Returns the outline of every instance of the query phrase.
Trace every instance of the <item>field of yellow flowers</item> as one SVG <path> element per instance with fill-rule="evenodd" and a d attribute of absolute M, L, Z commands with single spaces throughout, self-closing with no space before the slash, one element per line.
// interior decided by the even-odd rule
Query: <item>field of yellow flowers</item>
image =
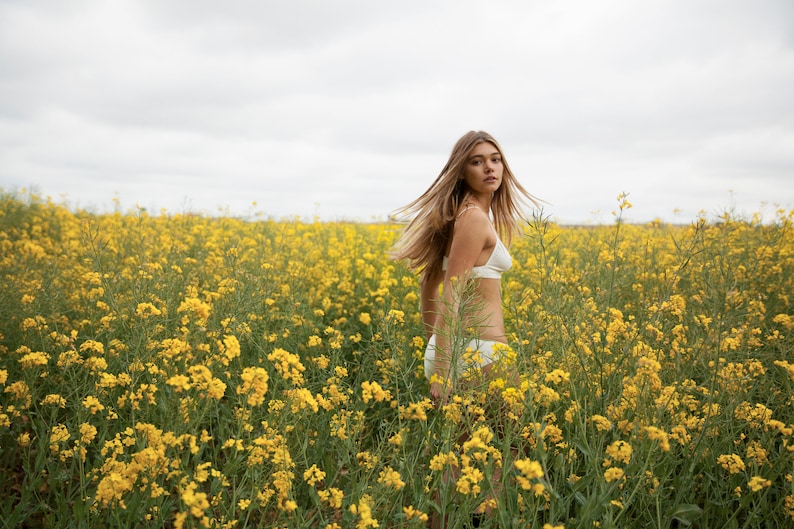
<path fill-rule="evenodd" d="M 794 249 L 793 212 L 777 211 L 775 219 L 698 218 L 690 226 L 621 223 L 624 199 L 611 226 L 560 227 L 539 216 L 529 220 L 513 246 L 514 266 L 503 281 L 511 348 L 500 366 L 506 374 L 483 386 L 475 378 L 442 410 L 430 406 L 421 361 L 425 340 L 418 310 L 418 279 L 386 255 L 399 230 L 395 225 L 255 220 L 135 211 L 101 214 L 74 211 L 35 196 L 3 193 L 0 197 L 0 514 L 3 527 L 425 528 L 429 513 L 445 513 L 449 527 L 470 527 L 473 513 L 489 508 L 481 527 L 582 528 L 779 527 L 794 526 Z"/>

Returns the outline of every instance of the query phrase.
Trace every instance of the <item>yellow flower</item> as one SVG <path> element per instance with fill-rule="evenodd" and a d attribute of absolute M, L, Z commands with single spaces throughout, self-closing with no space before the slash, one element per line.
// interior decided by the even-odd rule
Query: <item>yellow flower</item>
<path fill-rule="evenodd" d="M 620 468 L 616 467 L 609 467 L 604 473 L 604 478 L 607 483 L 618 480 L 622 479 L 624 475 L 624 471 Z"/>
<path fill-rule="evenodd" d="M 659 441 L 659 446 L 662 451 L 666 452 L 670 452 L 670 446 L 668 436 L 666 432 L 656 427 L 652 426 L 645 426 L 643 429 L 650 439 Z"/>
<path fill-rule="evenodd" d="M 194 316 L 197 324 L 201 325 L 205 324 L 210 315 L 211 309 L 210 305 L 195 297 L 188 297 L 183 300 L 177 310 L 177 313 L 188 313 Z M 182 321 L 183 325 L 188 323 L 187 315 Z"/>
<path fill-rule="evenodd" d="M 39 403 L 42 405 L 52 405 L 57 406 L 61 408 L 64 408 L 66 404 L 66 400 L 61 395 L 57 394 L 49 394 Z"/>
<path fill-rule="evenodd" d="M 190 377 L 183 375 L 176 375 L 171 377 L 166 380 L 166 384 L 174 387 L 174 389 L 177 393 L 181 393 L 183 391 L 188 390 L 192 387 L 190 381 Z"/>
<path fill-rule="evenodd" d="M 440 471 L 444 469 L 448 465 L 458 467 L 458 459 L 456 455 L 451 452 L 446 453 L 439 453 L 432 457 L 429 466 L 430 469 L 436 471 Z"/>
<path fill-rule="evenodd" d="M 134 480 L 116 471 L 112 471 L 104 475 L 97 486 L 96 494 L 96 498 L 104 508 L 114 501 L 123 502 L 123 498 L 124 494 L 132 490 L 134 486 Z"/>
<path fill-rule="evenodd" d="M 753 492 L 757 492 L 767 487 L 771 486 L 771 481 L 763 478 L 759 476 L 754 476 L 748 481 L 748 486 Z"/>
<path fill-rule="evenodd" d="M 29 432 L 24 432 L 20 434 L 19 434 L 17 438 L 17 442 L 20 448 L 24 448 L 30 445 L 31 436 Z"/>
<path fill-rule="evenodd" d="M 79 428 L 81 436 L 80 440 L 82 444 L 87 445 L 91 443 L 97 434 L 97 428 L 92 425 L 88 423 L 82 423 Z"/>
<path fill-rule="evenodd" d="M 542 467 L 539 462 L 526 459 L 519 459 L 514 461 L 514 465 L 522 474 L 516 477 L 516 480 L 523 490 L 531 490 L 534 485 L 530 480 L 541 478 L 545 475 Z"/>
<path fill-rule="evenodd" d="M 372 382 L 366 381 L 361 383 L 362 391 L 362 399 L 365 403 L 369 403 L 369 401 L 374 399 L 376 402 L 380 402 L 391 399 L 391 394 L 388 390 L 384 390 L 377 382 Z"/>
<path fill-rule="evenodd" d="M 405 482 L 402 481 L 400 473 L 396 471 L 389 466 L 387 466 L 379 473 L 378 483 L 384 484 L 385 486 L 394 488 L 396 490 L 400 490 L 405 486 Z"/>
<path fill-rule="evenodd" d="M 317 491 L 318 495 L 322 501 L 332 508 L 337 509 L 341 508 L 344 496 L 343 492 L 339 489 L 334 487 L 329 487 L 328 489 L 322 490 Z"/>
<path fill-rule="evenodd" d="M 84 362 L 84 366 L 90 373 L 95 374 L 99 372 L 107 370 L 108 366 L 107 362 L 104 358 L 100 357 L 89 357 Z"/>
<path fill-rule="evenodd" d="M 621 440 L 619 440 L 612 443 L 606 450 L 607 455 L 613 459 L 628 464 L 632 455 L 632 448 L 630 444 Z"/>
<path fill-rule="evenodd" d="M 311 360 L 321 369 L 326 369 L 330 364 L 330 360 L 327 356 L 323 355 L 318 355 L 320 356 L 312 357 Z"/>
<path fill-rule="evenodd" d="M 367 451 L 362 451 L 356 454 L 356 458 L 358 465 L 371 470 L 375 467 L 379 459 L 379 457 Z"/>
<path fill-rule="evenodd" d="M 96 353 L 100 355 L 104 354 L 104 345 L 100 342 L 93 340 L 87 340 L 81 344 L 79 348 L 80 352 L 92 352 Z"/>
<path fill-rule="evenodd" d="M 456 489 L 460 494 L 476 496 L 481 492 L 481 488 L 479 484 L 484 480 L 484 474 L 478 468 L 469 466 L 464 466 L 461 473 L 456 483 Z"/>
<path fill-rule="evenodd" d="M 717 463 L 719 464 L 726 470 L 731 474 L 735 474 L 745 470 L 745 464 L 739 456 L 735 454 L 722 454 L 717 459 Z"/>
<path fill-rule="evenodd" d="M 405 314 L 402 310 L 392 309 L 387 313 L 386 320 L 390 322 L 401 323 L 406 323 L 404 318 Z"/>
<path fill-rule="evenodd" d="M 406 406 L 399 406 L 400 418 L 408 420 L 412 420 L 427 421 L 427 416 L 426 411 L 433 407 L 431 401 L 428 399 L 424 399 L 423 401 L 410 403 Z"/>
<path fill-rule="evenodd" d="M 153 316 L 158 316 L 162 315 L 162 311 L 151 303 L 145 302 L 137 305 L 135 312 L 136 316 L 142 319 L 146 319 Z"/>
<path fill-rule="evenodd" d="M 88 395 L 82 402 L 83 406 L 90 411 L 91 414 L 93 415 L 100 411 L 104 410 L 105 408 L 95 396 Z"/>
<path fill-rule="evenodd" d="M 209 500 L 207 498 L 207 494 L 203 492 L 197 492 L 198 484 L 195 482 L 190 482 L 187 486 L 182 489 L 180 496 L 182 501 L 188 509 L 190 514 L 196 518 L 200 518 L 204 516 L 206 511 L 210 506 Z"/>
<path fill-rule="evenodd" d="M 307 484 L 313 487 L 319 482 L 320 482 L 326 477 L 326 473 L 319 469 L 316 465 L 312 465 L 311 467 L 304 472 L 303 477 Z"/>
<path fill-rule="evenodd" d="M 258 406 L 263 404 L 268 388 L 269 375 L 265 369 L 260 367 L 245 367 L 240 376 L 243 384 L 236 389 L 237 394 L 248 395 L 247 403 L 252 406 Z"/>
<path fill-rule="evenodd" d="M 548 383 L 557 384 L 566 383 L 570 381 L 570 373 L 565 371 L 561 369 L 555 369 L 545 375 L 545 382 Z"/>
<path fill-rule="evenodd" d="M 362 324 L 366 326 L 370 325 L 371 321 L 371 317 L 369 313 L 362 312 L 359 316 L 359 320 Z"/>
<path fill-rule="evenodd" d="M 62 442 L 68 441 L 71 437 L 70 433 L 68 429 L 65 425 L 61 424 L 56 424 L 52 429 L 49 440 L 50 444 L 50 448 L 53 453 L 57 453 L 59 449 L 58 445 Z"/>
<path fill-rule="evenodd" d="M 50 357 L 47 353 L 41 352 L 32 352 L 26 354 L 22 357 L 19 360 L 20 365 L 24 368 L 40 367 L 45 366 L 48 364 Z"/>
<path fill-rule="evenodd" d="M 415 518 L 423 522 L 428 522 L 428 515 L 420 510 L 416 509 L 412 506 L 406 506 L 408 507 L 403 507 L 403 511 L 406 516 L 406 520 L 411 520 Z"/>
<path fill-rule="evenodd" d="M 356 524 L 356 529 L 366 529 L 367 527 L 378 528 L 379 524 L 377 519 L 372 518 L 371 503 L 371 497 L 365 494 L 357 504 L 351 504 L 350 508 L 350 512 L 355 515 L 358 515 L 359 519 Z"/>
<path fill-rule="evenodd" d="M 302 374 L 305 370 L 298 356 L 280 348 L 276 348 L 271 353 L 267 355 L 267 359 L 273 363 L 275 368 L 284 380 L 290 381 L 296 385 L 301 385 L 305 382 Z"/>
<path fill-rule="evenodd" d="M 225 335 L 220 348 L 225 358 L 223 364 L 228 365 L 227 361 L 230 361 L 240 356 L 241 352 L 240 344 L 236 336 L 232 335 Z"/>
<path fill-rule="evenodd" d="M 305 388 L 294 388 L 285 391 L 284 394 L 290 398 L 290 409 L 294 414 L 306 409 L 310 409 L 314 412 L 319 411 L 319 405 L 317 401 L 309 390 Z"/>
<path fill-rule="evenodd" d="M 783 511 L 794 521 L 794 496 L 790 495 L 787 495 L 784 500 Z"/>
<path fill-rule="evenodd" d="M 749 443 L 747 447 L 746 454 L 747 457 L 754 460 L 757 465 L 762 466 L 768 462 L 768 454 L 767 450 L 763 447 L 759 441 L 754 440 Z"/>

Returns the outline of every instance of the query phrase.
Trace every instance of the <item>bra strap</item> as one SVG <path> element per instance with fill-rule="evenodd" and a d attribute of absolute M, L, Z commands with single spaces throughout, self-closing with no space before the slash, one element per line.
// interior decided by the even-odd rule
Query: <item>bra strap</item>
<path fill-rule="evenodd" d="M 474 204 L 470 204 L 457 214 L 455 221 L 456 220 L 460 220 L 458 219 L 467 211 L 471 209 L 477 209 L 477 206 L 473 205 Z"/>

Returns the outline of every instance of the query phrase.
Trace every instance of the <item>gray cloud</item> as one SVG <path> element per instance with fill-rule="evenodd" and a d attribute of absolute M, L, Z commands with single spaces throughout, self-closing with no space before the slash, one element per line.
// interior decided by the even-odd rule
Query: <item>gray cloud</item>
<path fill-rule="evenodd" d="M 501 141 L 513 169 L 530 190 L 549 201 L 548 211 L 564 222 L 608 221 L 619 192 L 631 192 L 632 219 L 688 221 L 701 210 L 712 212 L 734 204 L 751 213 L 767 202 L 794 208 L 791 174 L 794 167 L 794 104 L 789 94 L 794 78 L 794 4 L 786 0 L 722 1 L 491 2 L 486 6 L 476 2 L 226 2 L 86 1 L 0 4 L 0 187 L 32 186 L 80 204 L 109 208 L 115 195 L 126 205 L 248 214 L 255 199 L 265 215 L 368 219 L 385 216 L 422 192 L 435 177 L 457 137 L 469 129 L 487 129 Z"/>

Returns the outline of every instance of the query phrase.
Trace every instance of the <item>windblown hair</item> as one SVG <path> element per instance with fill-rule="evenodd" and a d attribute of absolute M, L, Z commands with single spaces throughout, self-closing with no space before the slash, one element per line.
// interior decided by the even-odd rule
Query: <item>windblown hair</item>
<path fill-rule="evenodd" d="M 491 135 L 483 131 L 469 131 L 457 141 L 445 166 L 432 184 L 421 196 L 404 207 L 397 216 L 410 219 L 400 239 L 391 252 L 392 259 L 407 259 L 409 267 L 426 277 L 440 271 L 445 250 L 453 232 L 454 222 L 465 199 L 468 189 L 463 178 L 465 167 L 474 148 L 485 141 L 492 144 L 501 155 L 503 170 L 502 183 L 492 198 L 491 209 L 496 230 L 500 237 L 508 246 L 517 227 L 517 219 L 521 213 L 519 207 L 524 197 L 537 207 L 538 200 L 522 187 L 508 166 L 502 148 Z"/>

